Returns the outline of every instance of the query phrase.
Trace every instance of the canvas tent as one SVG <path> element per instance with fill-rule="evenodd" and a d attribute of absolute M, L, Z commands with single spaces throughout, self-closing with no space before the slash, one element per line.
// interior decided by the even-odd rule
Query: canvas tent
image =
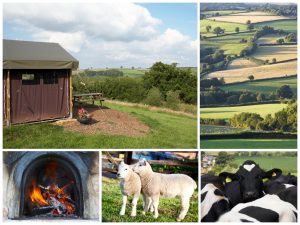
<path fill-rule="evenodd" d="M 3 40 L 3 116 L 5 125 L 39 121 L 62 118 L 66 118 L 72 116 L 72 92 L 71 79 L 72 71 L 78 68 L 78 61 L 57 43 L 35 42 L 7 40 Z"/>

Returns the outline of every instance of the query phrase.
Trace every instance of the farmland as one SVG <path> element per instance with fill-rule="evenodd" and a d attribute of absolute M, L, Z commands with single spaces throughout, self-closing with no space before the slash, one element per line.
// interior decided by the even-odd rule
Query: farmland
<path fill-rule="evenodd" d="M 295 45 L 284 45 L 282 46 L 260 46 L 252 56 L 257 59 L 267 61 L 265 60 L 270 60 L 268 61 L 272 62 L 272 59 L 275 58 L 277 62 L 294 59 L 298 58 L 297 57 L 297 46 Z"/>
<path fill-rule="evenodd" d="M 291 88 L 295 96 L 297 96 L 297 77 L 293 76 L 295 77 L 290 77 L 284 78 L 286 77 L 276 79 L 272 79 L 255 81 L 248 82 L 222 86 L 222 89 L 228 91 L 247 91 L 258 92 L 267 94 L 268 93 L 276 92 L 281 86 L 285 85 L 289 85 Z"/>
<path fill-rule="evenodd" d="M 213 11 L 201 11 L 201 14 L 208 15 L 212 15 L 216 14 L 223 15 L 227 15 L 237 13 L 243 13 L 246 11 L 240 10 L 217 10 Z"/>
<path fill-rule="evenodd" d="M 256 67 L 257 65 L 256 63 L 248 59 L 244 58 L 240 58 L 238 59 L 232 60 L 228 66 L 228 70 L 238 69 L 245 68 Z"/>
<path fill-rule="evenodd" d="M 226 83 L 240 82 L 248 80 L 248 75 L 253 75 L 255 79 L 256 80 L 277 77 L 282 77 L 286 76 L 295 75 L 297 74 L 297 62 L 295 59 L 295 61 L 283 63 L 274 64 L 270 65 L 266 65 L 254 67 L 237 69 L 231 70 L 226 70 L 213 72 L 207 75 L 206 78 L 212 78 L 214 77 L 221 78 L 223 77 Z"/>
<path fill-rule="evenodd" d="M 207 108 L 201 108 L 200 112 L 201 114 L 201 118 L 223 119 L 228 119 L 232 117 L 236 114 L 244 112 L 250 112 L 259 114 L 263 117 L 264 117 L 268 114 L 272 114 L 273 115 L 278 111 L 282 110 L 287 105 L 285 104 L 261 104 L 259 105 L 238 106 L 232 107 L 227 107 Z"/>
<path fill-rule="evenodd" d="M 239 133 L 243 131 L 247 131 L 247 129 L 235 128 L 227 126 L 223 126 L 209 125 L 200 125 L 200 133 L 203 134 L 228 134 Z"/>
<path fill-rule="evenodd" d="M 200 140 L 200 144 L 201 148 L 206 149 L 296 149 L 297 147 L 297 139 L 216 139 L 212 140 Z"/>
<path fill-rule="evenodd" d="M 285 35 L 273 34 L 269 34 L 267 35 L 266 35 L 262 37 L 260 37 L 257 41 L 258 44 L 276 44 L 276 41 L 281 38 L 283 38 L 284 40 Z"/>
<path fill-rule="evenodd" d="M 250 12 L 233 14 L 221 16 L 207 18 L 210 20 L 224 22 L 229 22 L 242 24 L 246 24 L 249 19 L 252 23 L 258 23 L 271 21 L 284 20 L 293 19 L 285 16 L 280 16 L 269 14 L 271 13 L 261 12 L 256 11 L 254 12 Z"/>
<path fill-rule="evenodd" d="M 214 30 L 215 27 L 222 27 L 224 30 L 225 28 L 225 34 L 232 33 L 236 33 L 235 28 L 239 26 L 240 32 L 247 31 L 247 27 L 245 24 L 241 24 L 229 22 L 225 22 L 213 21 L 206 19 L 205 20 L 201 20 L 200 27 L 200 29 L 201 35 L 206 36 L 215 36 L 217 35 L 211 32 L 207 33 L 206 28 L 209 24 L 212 27 L 211 30 Z"/>
<path fill-rule="evenodd" d="M 156 220 L 150 212 L 146 215 L 142 215 L 143 208 L 142 203 L 142 196 L 139 200 L 137 206 L 137 217 L 130 217 L 130 209 L 131 211 L 130 203 L 133 198 L 129 197 L 126 209 L 126 215 L 122 216 L 119 216 L 119 212 L 121 208 L 122 202 L 122 196 L 120 191 L 119 182 L 118 180 L 111 179 L 103 177 L 102 182 L 102 221 L 105 222 L 176 222 L 176 217 L 178 213 L 181 206 L 179 198 L 171 198 L 161 197 L 159 207 L 159 216 Z M 183 222 L 198 222 L 198 191 L 196 190 L 192 196 L 190 204 L 190 208 Z"/>
<path fill-rule="evenodd" d="M 272 21 L 259 23 L 255 24 L 255 28 L 266 26 L 274 27 L 274 29 L 281 29 L 288 32 L 297 32 L 297 20 L 291 19 L 293 20 L 286 20 Z"/>

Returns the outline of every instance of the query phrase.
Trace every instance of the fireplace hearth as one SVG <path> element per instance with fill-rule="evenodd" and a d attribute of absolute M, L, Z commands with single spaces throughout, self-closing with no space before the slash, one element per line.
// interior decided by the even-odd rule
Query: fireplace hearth
<path fill-rule="evenodd" d="M 34 151 L 28 152 L 4 152 L 4 171 L 3 175 L 4 183 L 4 190 L 7 194 L 4 197 L 4 217 L 11 219 L 97 219 L 99 217 L 98 213 L 99 209 L 99 157 L 98 152 L 69 152 L 47 151 L 40 152 Z"/>

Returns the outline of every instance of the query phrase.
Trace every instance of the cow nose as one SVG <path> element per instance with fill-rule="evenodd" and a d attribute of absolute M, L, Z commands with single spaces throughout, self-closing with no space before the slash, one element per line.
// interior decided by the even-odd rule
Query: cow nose
<path fill-rule="evenodd" d="M 250 200 L 253 199 L 257 198 L 256 197 L 256 193 L 254 192 L 248 191 L 250 192 L 246 192 L 244 195 L 245 199 L 249 200 L 248 199 Z"/>

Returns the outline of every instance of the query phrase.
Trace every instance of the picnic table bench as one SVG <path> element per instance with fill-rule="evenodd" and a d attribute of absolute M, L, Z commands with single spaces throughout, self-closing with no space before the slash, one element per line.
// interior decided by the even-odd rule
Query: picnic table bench
<path fill-rule="evenodd" d="M 74 101 L 80 102 L 82 100 L 91 100 L 93 105 L 94 105 L 95 101 L 95 100 L 99 100 L 101 107 L 102 105 L 102 104 L 105 100 L 103 96 L 103 93 L 86 93 L 84 94 L 73 94 L 73 101 L 76 102 Z"/>

